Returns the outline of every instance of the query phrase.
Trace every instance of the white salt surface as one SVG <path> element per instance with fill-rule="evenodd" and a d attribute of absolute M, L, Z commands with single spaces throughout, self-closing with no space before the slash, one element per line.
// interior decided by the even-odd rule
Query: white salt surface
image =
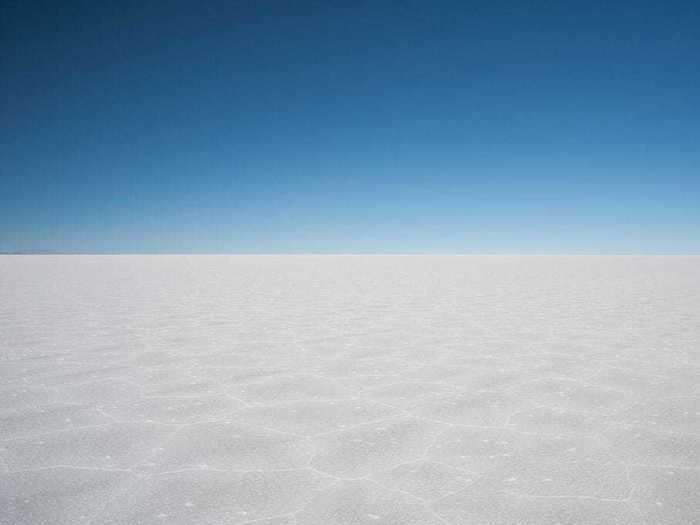
<path fill-rule="evenodd" d="M 0 524 L 243 524 L 274 525 L 391 524 L 694 524 L 700 517 L 700 257 L 423 257 L 3 256 L 0 265 Z"/>

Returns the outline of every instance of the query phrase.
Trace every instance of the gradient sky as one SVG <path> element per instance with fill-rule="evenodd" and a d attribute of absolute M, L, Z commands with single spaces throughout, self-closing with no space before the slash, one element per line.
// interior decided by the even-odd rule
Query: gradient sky
<path fill-rule="evenodd" d="M 405 1 L 91 2 L 4 1 L 1 8 L 0 250 L 45 250 L 80 252 L 418 253 L 700 253 L 700 5 L 696 2 L 483 2 Z"/>

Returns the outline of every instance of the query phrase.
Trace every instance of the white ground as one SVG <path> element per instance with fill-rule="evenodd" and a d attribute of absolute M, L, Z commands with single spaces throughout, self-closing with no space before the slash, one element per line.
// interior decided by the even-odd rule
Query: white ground
<path fill-rule="evenodd" d="M 0 256 L 0 524 L 198 524 L 255 523 L 261 525 L 394 524 L 692 524 L 700 517 L 700 258 L 666 257 L 184 257 Z"/>

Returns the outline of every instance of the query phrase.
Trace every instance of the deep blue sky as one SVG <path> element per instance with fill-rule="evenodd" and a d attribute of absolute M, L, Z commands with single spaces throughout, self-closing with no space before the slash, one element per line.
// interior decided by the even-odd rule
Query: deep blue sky
<path fill-rule="evenodd" d="M 517 2 L 365 1 L 37 2 L 4 0 L 1 7 L 0 250 L 47 250 L 86 252 L 700 253 L 700 5 L 696 2 Z"/>

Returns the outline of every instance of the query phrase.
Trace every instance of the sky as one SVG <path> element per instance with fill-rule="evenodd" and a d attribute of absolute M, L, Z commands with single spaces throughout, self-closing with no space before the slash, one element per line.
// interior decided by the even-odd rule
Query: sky
<path fill-rule="evenodd" d="M 700 254 L 700 5 L 696 2 L 622 2 L 308 1 L 94 2 L 3 1 L 0 9 L 0 251 L 48 251 L 78 253 L 617 253 Z"/>

